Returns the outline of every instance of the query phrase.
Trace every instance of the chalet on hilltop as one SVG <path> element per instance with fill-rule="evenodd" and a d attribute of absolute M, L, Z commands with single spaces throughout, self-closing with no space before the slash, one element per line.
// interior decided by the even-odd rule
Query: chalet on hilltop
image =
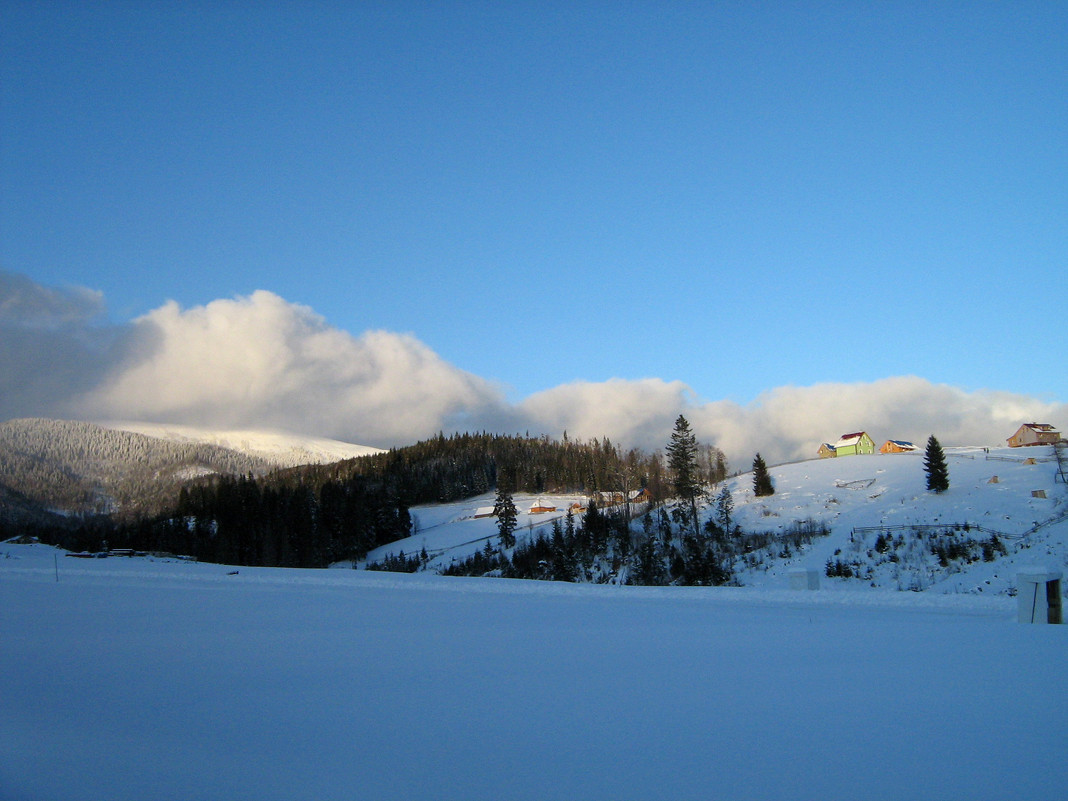
<path fill-rule="evenodd" d="M 834 446 L 836 456 L 871 454 L 875 453 L 875 443 L 866 432 L 862 431 L 843 435 Z"/>
<path fill-rule="evenodd" d="M 817 451 L 819 458 L 832 458 L 837 456 L 835 446 L 828 443 L 822 443 Z"/>
<path fill-rule="evenodd" d="M 914 452 L 919 449 L 912 443 L 907 441 L 893 440 L 887 440 L 880 449 L 881 454 Z"/>
<path fill-rule="evenodd" d="M 1052 425 L 1045 423 L 1032 423 L 1023 424 L 1007 441 L 1010 447 L 1019 447 L 1056 444 L 1061 438 L 1061 434 Z"/>

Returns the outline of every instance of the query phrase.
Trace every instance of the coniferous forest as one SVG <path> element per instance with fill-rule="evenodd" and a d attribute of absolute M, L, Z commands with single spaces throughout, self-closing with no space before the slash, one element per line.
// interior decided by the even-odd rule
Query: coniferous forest
<path fill-rule="evenodd" d="M 370 550 L 411 534 L 409 506 L 465 499 L 505 485 L 510 492 L 627 492 L 643 488 L 653 509 L 672 495 L 673 485 L 659 455 L 619 448 L 606 439 L 581 443 L 570 440 L 482 433 L 439 436 L 407 447 L 327 465 L 311 465 L 263 474 L 219 475 L 189 481 L 165 512 L 133 519 L 102 515 L 65 519 L 40 515 L 32 526 L 40 538 L 72 550 L 127 549 L 185 555 L 202 561 L 251 566 L 324 567 L 334 562 L 362 559 Z M 602 514 L 593 507 L 580 521 L 571 521 L 559 537 L 567 539 L 570 565 L 554 572 L 553 577 L 588 580 L 590 553 L 606 553 L 609 559 L 639 558 L 623 529 L 630 528 L 614 514 Z M 726 461 L 718 450 L 706 447 L 693 454 L 695 477 L 713 483 L 726 476 Z M 25 533 L 31 524 L 25 519 L 0 525 L 14 533 Z M 524 548 L 533 552 L 544 546 L 538 540 L 521 546 L 512 557 L 522 563 Z M 707 568 L 708 579 L 718 575 L 714 567 Z"/>

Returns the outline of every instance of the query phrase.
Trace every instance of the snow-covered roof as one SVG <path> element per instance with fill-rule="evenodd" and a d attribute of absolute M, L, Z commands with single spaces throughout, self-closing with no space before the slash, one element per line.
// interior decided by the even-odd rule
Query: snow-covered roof
<path fill-rule="evenodd" d="M 900 447 L 905 448 L 910 448 L 915 449 L 916 446 L 911 442 L 890 439 L 892 440 L 888 441 Z"/>
<path fill-rule="evenodd" d="M 1022 426 L 1037 432 L 1054 432 L 1056 429 L 1050 424 L 1026 423 Z"/>
<path fill-rule="evenodd" d="M 863 436 L 866 436 L 864 431 L 843 435 L 834 446 L 835 449 L 842 447 L 849 447 L 847 446 L 858 444 Z"/>

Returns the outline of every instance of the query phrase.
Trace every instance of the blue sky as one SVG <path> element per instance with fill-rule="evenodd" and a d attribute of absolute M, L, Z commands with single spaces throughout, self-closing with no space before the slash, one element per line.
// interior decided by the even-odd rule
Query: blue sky
<path fill-rule="evenodd" d="M 173 299 L 185 310 L 263 290 L 306 307 L 355 337 L 375 329 L 411 335 L 450 365 L 496 384 L 512 403 L 566 383 L 650 378 L 682 382 L 698 400 L 749 403 L 774 388 L 914 376 L 964 389 L 1014 392 L 1051 402 L 1066 401 L 1064 317 L 1050 303 L 1068 290 L 1068 6 L 1062 3 L 195 3 L 3 3 L 0 30 L 0 268 L 48 288 L 83 287 L 101 292 L 109 324 L 121 326 Z"/>

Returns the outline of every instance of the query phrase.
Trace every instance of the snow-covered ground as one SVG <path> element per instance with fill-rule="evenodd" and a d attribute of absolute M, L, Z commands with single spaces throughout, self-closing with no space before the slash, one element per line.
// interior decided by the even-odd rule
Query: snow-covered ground
<path fill-rule="evenodd" d="M 732 480 L 736 520 L 745 530 L 783 530 L 794 520 L 812 519 L 826 523 L 833 532 L 803 553 L 783 561 L 771 561 L 741 574 L 743 584 L 759 586 L 780 582 L 785 572 L 796 567 L 821 569 L 830 558 L 856 558 L 875 565 L 872 576 L 863 583 L 894 589 L 910 589 L 914 583 L 936 592 L 1010 592 L 1017 567 L 1039 563 L 1063 570 L 1068 569 L 1068 519 L 1029 533 L 1035 526 L 1062 518 L 1068 510 L 1068 485 L 1056 480 L 1057 470 L 1052 447 L 1020 448 L 945 448 L 950 480 L 950 490 L 940 494 L 927 492 L 922 453 L 857 456 L 810 461 L 771 468 L 777 493 L 769 498 L 754 498 L 749 474 Z M 879 532 L 855 532 L 864 527 L 913 525 L 966 524 L 986 530 L 962 533 L 979 539 L 997 531 L 1009 554 L 994 561 L 954 566 L 940 571 L 933 556 L 915 571 L 908 572 L 907 548 L 898 551 L 904 562 L 892 563 L 876 555 L 869 557 Z M 1035 490 L 1047 497 L 1034 497 Z"/>
<path fill-rule="evenodd" d="M 109 421 L 99 423 L 102 427 L 135 433 L 176 442 L 208 444 L 233 450 L 262 459 L 282 467 L 319 463 L 328 463 L 381 452 L 381 449 L 329 439 L 257 430 L 216 430 L 169 424 Z"/>
<path fill-rule="evenodd" d="M 872 586 L 891 589 L 922 589 L 942 593 L 1011 593 L 1015 588 L 1015 573 L 1021 566 L 1039 564 L 1068 572 L 1068 518 L 1028 534 L 1034 526 L 1068 514 L 1068 486 L 1056 480 L 1057 467 L 1051 447 L 1017 448 L 946 448 L 951 489 L 941 495 L 926 491 L 922 453 L 855 456 L 782 464 L 770 469 L 777 492 L 763 499 L 753 496 L 751 473 L 728 480 L 735 506 L 733 520 L 746 531 L 786 531 L 794 521 L 812 520 L 826 524 L 832 532 L 802 551 L 780 560 L 777 554 L 757 554 L 756 565 L 738 567 L 737 580 L 745 586 L 777 588 L 788 585 L 788 571 L 802 568 L 822 571 L 828 559 L 856 560 L 873 567 L 864 579 L 822 579 L 823 589 L 849 591 Z M 427 569 L 434 570 L 483 548 L 488 541 L 498 545 L 496 518 L 475 518 L 478 509 L 493 505 L 493 493 L 456 503 L 415 507 L 411 511 L 417 527 L 413 536 L 371 551 L 368 561 L 379 561 L 389 553 L 419 554 L 424 547 L 431 558 Z M 865 527 L 957 523 L 986 529 L 960 534 L 982 539 L 997 531 L 1008 553 L 992 562 L 959 563 L 943 569 L 919 543 L 900 532 L 888 532 L 911 540 L 895 551 L 898 562 L 872 552 L 879 533 L 854 531 Z M 539 531 L 549 533 L 552 519 L 562 516 L 577 496 L 516 494 L 515 501 L 519 513 L 517 539 L 522 540 Z M 556 513 L 530 515 L 526 513 L 533 503 L 558 506 Z M 712 496 L 704 500 L 702 520 L 714 514 Z M 1033 497 L 1040 490 L 1046 497 Z"/>
<path fill-rule="evenodd" d="M 72 559 L 47 546 L 2 544 L 0 552 L 0 794 L 5 801 L 69 801 L 73 799 L 542 799 L 547 798 L 1052 799 L 1068 792 L 1068 627 L 1019 625 L 1011 597 L 887 591 L 791 592 L 781 588 L 637 588 L 373 573 L 240 568 L 144 558 Z"/>
<path fill-rule="evenodd" d="M 406 555 L 419 554 L 424 548 L 430 557 L 429 569 L 434 570 L 455 560 L 464 558 L 484 547 L 487 541 L 499 542 L 497 518 L 484 516 L 494 506 L 495 494 L 491 492 L 459 502 L 418 506 L 409 510 L 413 520 L 414 535 L 373 550 L 367 556 L 366 562 L 379 561 L 388 554 L 398 555 L 402 550 Z M 516 538 L 527 538 L 539 530 L 548 533 L 554 519 L 559 519 L 562 526 L 570 505 L 577 503 L 584 506 L 588 502 L 583 494 L 570 494 L 562 495 L 517 493 L 512 497 L 518 512 Z M 530 514 L 531 507 L 555 507 L 556 511 Z M 581 522 L 582 512 L 577 510 L 574 514 L 576 525 Z"/>

